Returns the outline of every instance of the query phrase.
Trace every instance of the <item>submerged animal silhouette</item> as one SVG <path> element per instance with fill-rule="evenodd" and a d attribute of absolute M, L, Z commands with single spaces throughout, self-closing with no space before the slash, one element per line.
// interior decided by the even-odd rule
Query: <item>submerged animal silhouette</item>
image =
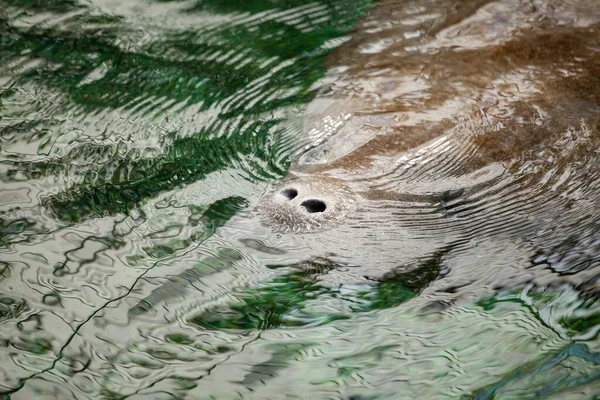
<path fill-rule="evenodd" d="M 287 247 L 246 238 L 246 248 L 264 252 L 284 251 L 297 254 L 299 269 L 322 272 L 322 282 L 397 282 L 427 298 L 430 304 L 445 304 L 461 298 L 471 299 L 502 288 L 517 287 L 530 283 L 545 285 L 565 282 L 592 290 L 599 270 L 597 233 L 600 201 L 600 48 L 600 13 L 592 1 L 512 0 L 503 2 L 469 1 L 457 8 L 449 1 L 439 1 L 429 19 L 412 21 L 410 4 L 384 2 L 375 6 L 352 37 L 333 54 L 321 94 L 307 107 L 289 175 L 263 196 L 246 222 L 260 238 L 262 229 L 280 234 Z M 160 298 L 140 302 L 136 310 L 151 308 Z"/>

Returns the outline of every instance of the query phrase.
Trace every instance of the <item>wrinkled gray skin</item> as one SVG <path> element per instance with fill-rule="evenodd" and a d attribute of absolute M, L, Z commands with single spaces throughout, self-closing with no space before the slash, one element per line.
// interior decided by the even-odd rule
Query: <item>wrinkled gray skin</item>
<path fill-rule="evenodd" d="M 540 285 L 568 283 L 595 292 L 595 276 L 600 272 L 598 227 L 600 223 L 600 144 L 600 9 L 593 0 L 466 1 L 458 8 L 448 0 L 417 2 L 385 2 L 375 6 L 349 41 L 333 53 L 321 93 L 306 109 L 288 178 L 272 186 L 255 206 L 252 215 L 237 224 L 265 241 L 248 240 L 242 244 L 257 256 L 277 251 L 298 262 L 321 259 L 346 268 L 331 268 L 319 278 L 333 284 L 386 280 L 416 270 L 428 260 L 436 259 L 436 278 L 419 296 L 429 304 L 446 304 L 462 299 L 473 299 L 502 288 L 516 288 L 529 283 Z M 427 15 L 419 6 L 436 11 Z"/>

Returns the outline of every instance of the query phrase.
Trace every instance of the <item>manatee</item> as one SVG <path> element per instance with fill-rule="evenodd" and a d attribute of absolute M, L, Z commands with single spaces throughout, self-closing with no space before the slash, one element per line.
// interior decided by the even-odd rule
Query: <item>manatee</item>
<path fill-rule="evenodd" d="M 257 254 L 284 254 L 326 285 L 396 282 L 418 293 L 431 305 L 452 303 L 461 299 L 472 300 L 496 290 L 532 284 L 545 286 L 566 283 L 595 294 L 599 271 L 600 181 L 600 9 L 590 0 L 487 1 L 477 0 L 461 2 L 437 1 L 430 14 L 417 13 L 410 2 L 383 2 L 376 4 L 349 39 L 332 54 L 318 96 L 307 105 L 300 120 L 301 134 L 291 129 L 284 145 L 291 148 L 289 175 L 274 184 L 254 203 L 252 212 L 233 221 L 252 237 L 240 240 L 243 250 Z"/>
<path fill-rule="evenodd" d="M 413 20 L 410 4 L 384 2 L 375 6 L 352 37 L 331 56 L 326 88 L 305 110 L 303 133 L 288 176 L 260 200 L 256 214 L 263 225 L 311 249 L 314 257 L 323 256 L 342 265 L 353 266 L 341 277 L 326 278 L 334 282 L 365 279 L 383 280 L 415 268 L 426 259 L 442 254 L 448 273 L 428 290 L 432 293 L 462 292 L 462 297 L 473 298 L 502 287 L 514 287 L 533 282 L 543 285 L 564 282 L 582 285 L 598 273 L 599 262 L 594 256 L 600 248 L 597 231 L 600 220 L 599 164 L 600 116 L 600 10 L 590 1 L 468 1 L 456 7 L 449 2 L 438 2 L 429 20 Z"/>

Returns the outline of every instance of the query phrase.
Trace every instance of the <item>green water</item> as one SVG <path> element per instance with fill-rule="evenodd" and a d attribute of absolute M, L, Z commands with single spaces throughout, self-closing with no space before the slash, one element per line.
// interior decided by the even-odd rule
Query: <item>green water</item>
<path fill-rule="evenodd" d="M 446 307 L 424 307 L 414 302 L 430 282 L 444 276 L 443 251 L 428 256 L 411 272 L 393 274 L 375 284 L 331 285 L 319 281 L 323 272 L 340 267 L 327 260 L 290 260 L 285 253 L 261 244 L 266 239 L 258 233 L 251 243 L 265 255 L 262 259 L 238 244 L 255 233 L 242 230 L 236 221 L 249 217 L 268 185 L 284 178 L 293 160 L 297 117 L 317 94 L 327 90 L 326 75 L 331 54 L 350 38 L 373 5 L 371 1 L 231 0 L 155 1 L 0 0 L 0 399 L 240 399 L 372 399 L 437 398 L 508 399 L 595 399 L 600 392 L 599 313 L 597 302 L 571 286 L 517 288 Z"/>

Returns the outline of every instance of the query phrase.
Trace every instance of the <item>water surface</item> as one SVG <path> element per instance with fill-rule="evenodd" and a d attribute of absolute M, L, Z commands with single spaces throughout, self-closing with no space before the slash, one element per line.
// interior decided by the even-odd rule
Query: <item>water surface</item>
<path fill-rule="evenodd" d="M 392 399 L 407 398 L 540 399 L 595 399 L 600 391 L 598 280 L 600 269 L 600 10 L 590 1 L 382 0 L 306 1 L 0 0 L 0 397 L 15 399 L 243 399 Z M 366 200 L 335 226 L 312 233 L 289 232 L 264 223 L 255 210 L 290 172 L 348 182 Z"/>

